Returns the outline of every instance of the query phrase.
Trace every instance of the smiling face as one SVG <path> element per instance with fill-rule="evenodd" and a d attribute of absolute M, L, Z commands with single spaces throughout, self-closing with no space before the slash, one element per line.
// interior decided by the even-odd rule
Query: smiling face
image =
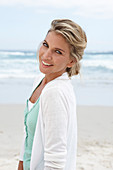
<path fill-rule="evenodd" d="M 44 73 L 46 78 L 50 81 L 55 78 L 61 75 L 65 72 L 67 67 L 72 67 L 73 63 L 73 61 L 70 57 L 70 49 L 68 44 L 62 35 L 54 32 L 54 31 L 48 33 L 40 48 L 39 53 L 39 68 L 42 73 Z"/>

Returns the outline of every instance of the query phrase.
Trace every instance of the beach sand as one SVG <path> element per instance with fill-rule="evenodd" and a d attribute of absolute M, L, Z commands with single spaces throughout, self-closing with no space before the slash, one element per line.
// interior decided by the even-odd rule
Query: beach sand
<path fill-rule="evenodd" d="M 75 170 L 113 170 L 113 107 L 97 106 L 77 106 L 78 131 L 78 141 L 77 162 L 77 169 Z M 13 170 L 17 169 L 18 162 L 20 149 L 21 147 L 23 132 L 23 115 L 24 107 L 26 106 L 19 104 L 1 104 L 0 107 L 0 170 Z"/>

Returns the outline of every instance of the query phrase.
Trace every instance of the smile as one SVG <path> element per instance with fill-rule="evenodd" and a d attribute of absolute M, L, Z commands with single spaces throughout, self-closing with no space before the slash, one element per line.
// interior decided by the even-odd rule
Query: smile
<path fill-rule="evenodd" d="M 46 66 L 52 66 L 52 64 L 49 64 L 43 61 L 41 62 Z"/>

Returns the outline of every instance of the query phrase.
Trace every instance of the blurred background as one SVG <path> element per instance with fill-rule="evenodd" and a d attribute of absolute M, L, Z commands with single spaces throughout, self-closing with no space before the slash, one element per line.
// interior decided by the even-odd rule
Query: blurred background
<path fill-rule="evenodd" d="M 72 78 L 72 81 L 77 101 L 78 134 L 77 170 L 113 170 L 113 91 L 113 0 L 40 0 L 0 0 L 0 169 L 4 170 L 15 169 L 17 168 L 22 137 L 23 127 L 23 115 L 26 99 L 30 96 L 33 82 L 39 73 L 38 60 L 36 53 L 38 47 L 40 43 L 45 37 L 48 30 L 53 19 L 64 18 L 70 19 L 77 23 L 83 28 L 86 33 L 88 41 L 88 44 L 81 62 L 81 74 Z"/>

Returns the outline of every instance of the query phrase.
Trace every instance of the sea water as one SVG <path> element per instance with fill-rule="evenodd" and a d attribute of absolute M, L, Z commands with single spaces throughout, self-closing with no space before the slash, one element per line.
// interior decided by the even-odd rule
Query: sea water
<path fill-rule="evenodd" d="M 77 100 L 77 104 L 82 105 L 113 105 L 113 52 L 85 52 L 84 57 L 83 55 L 83 60 L 81 60 L 81 71 L 80 75 L 75 76 L 72 78 L 72 82 L 76 96 Z M 31 92 L 33 82 L 36 76 L 40 73 L 38 65 L 38 59 L 35 51 L 0 51 L 0 103 L 24 103 L 26 99 L 29 95 Z"/>

